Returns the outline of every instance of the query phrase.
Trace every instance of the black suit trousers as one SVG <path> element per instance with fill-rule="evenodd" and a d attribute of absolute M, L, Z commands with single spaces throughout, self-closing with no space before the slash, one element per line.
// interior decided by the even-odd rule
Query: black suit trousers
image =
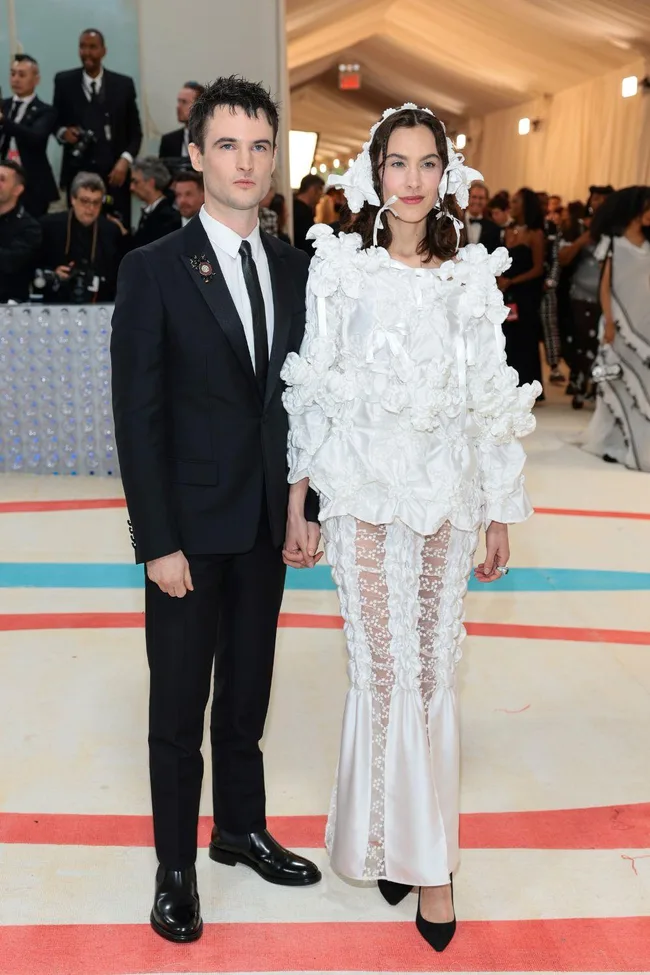
<path fill-rule="evenodd" d="M 183 869 L 196 862 L 197 830 L 203 770 L 202 745 L 205 709 L 208 701 L 214 664 L 214 693 L 211 717 L 214 822 L 226 831 L 242 834 L 266 828 L 263 759 L 259 744 L 263 734 L 270 694 L 278 618 L 283 594 L 285 570 L 280 549 L 272 545 L 267 516 L 263 511 L 255 546 L 247 554 L 188 556 L 194 590 L 181 599 L 168 596 L 146 578 L 146 638 L 150 675 L 150 770 L 156 851 L 160 862 L 169 869 Z"/>

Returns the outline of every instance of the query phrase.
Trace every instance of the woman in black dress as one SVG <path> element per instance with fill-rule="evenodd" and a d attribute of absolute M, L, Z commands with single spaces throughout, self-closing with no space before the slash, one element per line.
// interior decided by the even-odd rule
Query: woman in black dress
<path fill-rule="evenodd" d="M 503 230 L 502 239 L 512 258 L 512 265 L 498 280 L 499 287 L 504 293 L 504 300 L 511 310 L 510 315 L 503 325 L 506 342 L 506 353 L 508 364 L 518 372 L 520 385 L 542 380 L 542 374 L 539 343 L 541 338 L 540 304 L 543 292 L 545 246 L 543 213 L 537 196 L 531 189 L 523 188 L 514 195 L 511 202 L 511 212 L 514 223 Z"/>

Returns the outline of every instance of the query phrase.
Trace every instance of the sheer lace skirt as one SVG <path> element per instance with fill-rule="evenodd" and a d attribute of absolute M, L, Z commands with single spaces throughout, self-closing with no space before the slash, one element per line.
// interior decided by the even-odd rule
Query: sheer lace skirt
<path fill-rule="evenodd" d="M 338 588 L 348 647 L 350 688 L 345 707 L 339 764 L 325 840 L 336 873 L 358 880 L 388 879 L 396 882 L 429 886 L 446 884 L 458 861 L 458 802 L 459 778 L 458 708 L 455 675 L 464 636 L 463 601 L 479 534 L 459 531 L 446 522 L 434 536 L 423 537 L 399 521 L 378 527 L 347 516 L 325 520 L 323 528 L 327 554 Z"/>

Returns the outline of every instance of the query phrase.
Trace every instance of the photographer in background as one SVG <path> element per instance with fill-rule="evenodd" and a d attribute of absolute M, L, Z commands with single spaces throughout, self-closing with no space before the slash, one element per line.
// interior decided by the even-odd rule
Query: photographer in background
<path fill-rule="evenodd" d="M 82 171 L 97 173 L 106 183 L 115 202 L 115 207 L 126 227 L 130 226 L 129 170 L 139 151 L 142 139 L 142 131 L 134 83 L 130 77 L 104 69 L 102 62 L 106 54 L 104 38 L 99 30 L 89 29 L 80 34 L 79 53 L 83 67 L 57 74 L 54 83 L 54 106 L 57 112 L 59 129 L 56 135 L 64 148 L 61 176 L 61 186 L 68 191 L 76 174 Z"/>
<path fill-rule="evenodd" d="M 59 199 L 59 193 L 47 155 L 48 140 L 56 125 L 56 113 L 53 107 L 42 102 L 35 93 L 40 81 L 40 73 L 37 61 L 27 54 L 16 54 L 11 65 L 10 78 L 13 96 L 0 103 L 0 159 L 13 160 L 21 165 L 26 175 L 26 187 L 21 199 L 22 204 L 31 216 L 38 218 L 47 212 L 49 204 Z"/>
<path fill-rule="evenodd" d="M 41 229 L 37 221 L 26 212 L 21 202 L 25 187 L 25 171 L 14 161 L 6 160 L 0 163 L 0 303 L 27 301 L 41 241 Z"/>
<path fill-rule="evenodd" d="M 113 302 L 115 295 L 118 267 L 123 251 L 123 241 L 127 232 L 118 220 L 101 214 L 106 188 L 98 174 L 81 172 L 74 178 L 71 188 L 71 209 L 67 212 L 47 215 L 42 220 L 43 239 L 38 270 L 34 279 L 35 288 L 42 292 L 45 302 L 55 304 L 84 304 Z"/>
<path fill-rule="evenodd" d="M 155 157 L 144 157 L 134 161 L 131 182 L 131 189 L 135 196 L 144 203 L 138 227 L 131 240 L 131 250 L 153 242 L 180 228 L 182 224 L 181 215 L 169 200 L 165 192 L 171 184 L 171 174 L 162 161 Z"/>

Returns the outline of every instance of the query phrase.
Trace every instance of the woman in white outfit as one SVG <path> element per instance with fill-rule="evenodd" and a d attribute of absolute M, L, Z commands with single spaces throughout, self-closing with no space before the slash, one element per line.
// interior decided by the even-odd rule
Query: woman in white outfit
<path fill-rule="evenodd" d="M 316 253 L 309 270 L 307 330 L 300 355 L 291 354 L 284 367 L 285 405 L 290 417 L 290 522 L 296 524 L 308 484 L 319 493 L 326 552 L 338 587 L 348 646 L 351 688 L 346 702 L 339 767 L 326 838 L 334 871 L 355 880 L 377 880 L 386 899 L 395 904 L 414 887 L 420 887 L 417 929 L 439 951 L 454 937 L 455 925 L 450 878 L 458 864 L 459 722 L 455 671 L 461 654 L 463 603 L 481 526 L 487 527 L 487 556 L 476 572 L 480 582 L 493 582 L 508 570 L 508 524 L 524 521 L 532 512 L 523 484 L 524 451 L 517 439 L 533 431 L 532 404 L 542 390 L 538 383 L 518 388 L 518 375 L 506 365 L 501 324 L 508 314 L 495 279 L 510 263 L 503 247 L 490 256 L 481 244 L 459 249 L 460 209 L 467 205 L 469 182 L 481 175 L 464 167 L 442 125 L 429 110 L 409 105 L 386 111 L 348 174 L 331 180 L 344 188 L 350 209 L 359 215 L 352 232 L 335 237 L 328 226 L 311 229 Z M 297 565 L 298 550 L 286 548 L 284 560 Z"/>
<path fill-rule="evenodd" d="M 609 462 L 618 462 L 633 470 L 650 472 L 650 240 L 650 186 L 631 186 L 612 194 L 598 212 L 592 224 L 591 232 L 605 261 L 600 289 L 601 304 L 603 311 L 601 351 L 594 373 L 599 388 L 596 409 L 585 435 L 585 449 Z"/>

